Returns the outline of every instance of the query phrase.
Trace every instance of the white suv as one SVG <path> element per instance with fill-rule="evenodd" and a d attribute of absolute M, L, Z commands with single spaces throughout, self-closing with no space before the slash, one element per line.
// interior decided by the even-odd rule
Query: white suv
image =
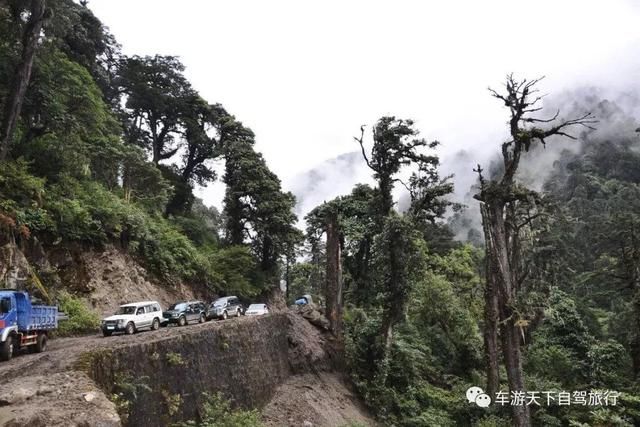
<path fill-rule="evenodd" d="M 101 328 L 104 336 L 111 336 L 113 332 L 123 331 L 127 334 L 132 334 L 141 329 L 148 328 L 151 330 L 157 330 L 160 326 L 163 316 L 161 307 L 159 303 L 155 301 L 140 302 L 121 305 L 115 314 L 102 320 Z"/>

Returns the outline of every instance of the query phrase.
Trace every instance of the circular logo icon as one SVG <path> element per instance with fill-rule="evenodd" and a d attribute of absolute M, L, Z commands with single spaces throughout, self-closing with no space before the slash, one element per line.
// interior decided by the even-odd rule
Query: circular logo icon
<path fill-rule="evenodd" d="M 491 399 L 487 394 L 483 393 L 481 393 L 476 397 L 475 402 L 478 406 L 484 408 L 489 407 L 491 403 Z"/>
<path fill-rule="evenodd" d="M 478 395 L 483 394 L 484 394 L 484 392 L 482 388 L 475 386 L 473 386 L 466 390 L 466 397 L 469 403 L 474 403 Z"/>

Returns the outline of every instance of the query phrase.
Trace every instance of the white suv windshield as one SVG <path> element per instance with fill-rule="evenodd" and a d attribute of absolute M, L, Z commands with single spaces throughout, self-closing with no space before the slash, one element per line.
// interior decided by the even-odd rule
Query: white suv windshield
<path fill-rule="evenodd" d="M 115 314 L 120 315 L 131 315 L 135 314 L 136 310 L 136 307 L 134 306 L 121 306 Z"/>

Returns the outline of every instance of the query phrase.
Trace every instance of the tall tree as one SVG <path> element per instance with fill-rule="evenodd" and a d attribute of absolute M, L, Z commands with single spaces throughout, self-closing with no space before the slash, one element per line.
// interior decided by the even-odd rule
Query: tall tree
<path fill-rule="evenodd" d="M 404 318 L 412 286 L 417 283 L 424 272 L 424 250 L 421 246 L 421 239 L 413 224 L 408 218 L 393 212 L 386 217 L 382 232 L 375 239 L 373 251 L 373 264 L 378 290 L 381 294 L 383 302 L 382 306 L 381 335 L 385 350 L 384 357 L 388 357 L 393 339 L 393 329 Z"/>
<path fill-rule="evenodd" d="M 176 57 L 156 55 L 143 57 L 136 56 L 122 60 L 119 82 L 126 99 L 126 137 L 130 143 L 141 146 L 150 151 L 153 163 L 157 164 L 161 161 L 173 157 L 179 150 L 177 142 L 183 132 L 181 120 L 182 116 L 195 96 L 195 92 L 183 74 L 184 66 Z"/>
<path fill-rule="evenodd" d="M 486 180 L 479 165 L 477 171 L 480 178 L 480 192 L 474 197 L 481 202 L 481 214 L 486 237 L 487 289 L 485 293 L 485 328 L 495 328 L 499 323 L 499 333 L 509 386 L 512 392 L 526 390 L 522 367 L 521 336 L 529 320 L 525 317 L 526 307 L 526 272 L 522 261 L 521 233 L 532 221 L 531 211 L 537 209 L 539 197 L 535 192 L 517 183 L 516 177 L 523 153 L 528 151 L 535 142 L 545 144 L 552 135 L 575 138 L 567 133 L 568 128 L 579 126 L 590 128 L 594 121 L 589 113 L 574 119 L 556 121 L 559 113 L 548 119 L 537 118 L 532 115 L 542 109 L 536 105 L 542 98 L 537 96 L 535 86 L 540 80 L 518 81 L 512 76 L 507 77 L 505 94 L 491 90 L 492 95 L 503 102 L 510 112 L 509 125 L 510 139 L 501 145 L 503 171 L 494 179 Z M 498 353 L 494 339 L 498 335 L 497 331 L 491 330 L 489 338 L 485 335 L 486 352 L 488 357 L 488 381 L 495 381 L 497 373 L 493 371 L 498 364 L 494 359 Z M 513 423 L 518 426 L 531 426 L 529 407 L 525 405 L 512 405 Z M 489 384 L 493 389 L 496 384 Z"/>
<path fill-rule="evenodd" d="M 331 331 L 336 337 L 341 338 L 342 334 L 343 291 L 342 272 L 341 242 L 338 220 L 338 213 L 334 211 L 328 213 L 326 220 L 326 230 L 327 234 L 326 253 L 327 257 L 326 270 L 326 312 Z"/>
<path fill-rule="evenodd" d="M 412 215 L 417 219 L 433 220 L 444 213 L 447 203 L 441 201 L 440 196 L 452 192 L 452 187 L 438 178 L 437 171 L 439 160 L 437 156 L 426 154 L 423 150 L 434 149 L 440 143 L 436 141 L 428 142 L 419 136 L 419 131 L 415 129 L 413 120 L 396 119 L 394 116 L 381 118 L 373 128 L 373 146 L 368 156 L 364 144 L 364 125 L 361 129 L 361 136 L 354 139 L 359 143 L 365 162 L 374 173 L 374 177 L 378 183 L 378 199 L 375 204 L 376 208 L 376 231 L 381 232 L 393 212 L 393 190 L 395 182 L 401 182 L 410 192 L 412 200 Z M 389 265 L 399 266 L 406 260 L 395 258 L 402 255 L 404 242 L 399 236 L 398 231 L 394 228 L 387 233 L 389 238 L 394 239 L 387 253 Z M 385 338 L 386 348 L 390 346 L 392 338 L 392 327 L 400 319 L 391 306 L 384 308 L 381 335 Z M 397 291 L 387 290 L 389 294 L 407 298 L 408 292 L 402 291 L 406 285 L 402 275 L 398 269 L 398 274 L 392 274 L 384 286 L 391 287 L 397 286 Z M 396 177 L 401 169 L 410 165 L 418 170 L 412 174 L 409 186 Z M 403 307 L 406 301 L 389 301 L 389 304 Z M 401 246 L 396 247 L 394 242 Z"/>
<path fill-rule="evenodd" d="M 324 292 L 327 319 L 329 320 L 329 327 L 333 334 L 341 340 L 342 334 L 343 300 L 342 251 L 344 243 L 344 229 L 343 212 L 351 202 L 349 195 L 326 202 L 312 210 L 305 218 L 307 222 L 307 237 L 312 242 L 312 246 L 317 246 L 325 232 L 326 238 L 325 282 L 323 288 Z"/>
<path fill-rule="evenodd" d="M 390 213 L 394 205 L 392 192 L 396 182 L 401 182 L 397 175 L 404 166 L 415 165 L 420 171 L 428 172 L 438 165 L 438 157 L 424 154 L 420 151 L 426 148 L 434 149 L 439 143 L 436 141 L 430 142 L 418 137 L 419 131 L 415 129 L 413 121 L 400 119 L 390 116 L 379 119 L 373 129 L 373 146 L 368 156 L 364 144 L 364 125 L 361 129 L 361 136 L 355 139 L 360 145 L 363 157 L 367 165 L 374 173 L 374 177 L 378 183 L 379 191 L 379 217 L 383 218 Z M 420 180 L 419 175 L 414 175 L 416 182 Z"/>
<path fill-rule="evenodd" d="M 45 17 L 46 7 L 46 0 L 31 0 L 29 10 L 29 17 L 22 31 L 22 50 L 21 57 L 12 77 L 10 93 L 4 104 L 4 113 L 2 119 L 2 125 L 0 138 L 0 161 L 5 160 L 9 151 L 13 138 L 15 129 L 21 112 L 22 105 L 30 79 L 35 54 Z"/>
<path fill-rule="evenodd" d="M 242 131 L 241 124 L 228 123 L 226 127 L 230 132 L 222 135 L 225 164 L 225 173 L 223 179 L 227 187 L 224 200 L 224 215 L 226 219 L 225 233 L 227 242 L 235 245 L 249 243 L 259 261 L 260 268 L 268 282 L 275 280 L 278 275 L 278 268 L 281 258 L 291 251 L 292 242 L 300 243 L 303 234 L 293 225 L 298 220 L 293 210 L 295 206 L 295 197 L 289 192 L 282 191 L 279 178 L 268 168 L 263 156 L 253 150 L 253 134 L 248 130 Z"/>
<path fill-rule="evenodd" d="M 216 179 L 216 174 L 211 166 L 211 162 L 221 154 L 220 136 L 215 133 L 219 120 L 224 120 L 227 113 L 221 105 L 210 105 L 198 96 L 194 96 L 190 101 L 182 119 L 185 130 L 186 147 L 180 172 L 184 182 L 193 182 L 203 185 Z"/>

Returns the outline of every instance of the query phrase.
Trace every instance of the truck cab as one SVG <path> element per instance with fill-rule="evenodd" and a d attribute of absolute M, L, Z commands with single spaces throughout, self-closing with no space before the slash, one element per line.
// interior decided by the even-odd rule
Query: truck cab
<path fill-rule="evenodd" d="M 14 353 L 23 348 L 27 348 L 33 352 L 41 352 L 46 349 L 48 332 L 56 328 L 58 319 L 58 307 L 32 304 L 29 294 L 23 291 L 9 290 L 0 290 L 0 360 L 10 360 Z"/>

